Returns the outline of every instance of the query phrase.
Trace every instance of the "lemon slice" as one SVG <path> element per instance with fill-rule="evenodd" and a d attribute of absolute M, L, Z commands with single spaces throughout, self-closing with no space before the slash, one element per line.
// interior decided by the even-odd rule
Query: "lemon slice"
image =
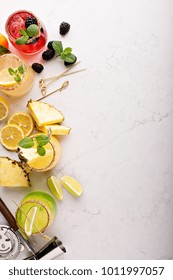
<path fill-rule="evenodd" d="M 24 138 L 24 134 L 22 130 L 19 126 L 11 124 L 10 125 L 6 125 L 1 129 L 0 134 L 0 141 L 3 146 L 7 149 L 13 151 L 17 150 L 18 146 L 18 143 Z"/>
<path fill-rule="evenodd" d="M 82 194 L 83 190 L 82 192 L 82 187 L 80 183 L 75 179 L 69 176 L 64 176 L 61 178 L 61 182 L 64 188 L 68 189 L 66 190 L 68 191 L 73 195 L 77 197 L 78 197 Z"/>
<path fill-rule="evenodd" d="M 54 176 L 50 176 L 48 179 L 48 186 L 53 195 L 59 200 L 62 200 L 63 199 L 63 195 L 61 187 L 56 177 Z"/>
<path fill-rule="evenodd" d="M 14 114 L 9 118 L 8 123 L 9 124 L 14 124 L 19 126 L 23 131 L 25 137 L 30 135 L 33 130 L 34 126 L 33 120 L 32 120 L 31 116 L 24 112 L 18 112 Z"/>
<path fill-rule="evenodd" d="M 6 87 L 9 88 L 7 87 L 12 87 L 18 83 L 14 80 L 14 76 L 10 75 L 7 67 L 3 68 L 0 72 L 0 86 Z"/>
<path fill-rule="evenodd" d="M 27 236 L 33 235 L 32 234 L 33 230 L 34 222 L 36 222 L 36 215 L 38 208 L 37 206 L 32 206 L 34 207 L 31 207 L 27 214 L 25 224 L 24 226 L 24 230 Z"/>
<path fill-rule="evenodd" d="M 0 97 L 0 121 L 4 119 L 8 116 L 9 110 L 9 106 L 7 101 L 1 96 Z"/>

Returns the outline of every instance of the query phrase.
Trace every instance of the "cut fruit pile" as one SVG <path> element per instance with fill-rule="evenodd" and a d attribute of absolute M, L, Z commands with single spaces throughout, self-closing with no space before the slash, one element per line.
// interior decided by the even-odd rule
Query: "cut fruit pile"
<path fill-rule="evenodd" d="M 22 167 L 21 163 L 11 159 L 7 157 L 0 157 L 0 186 L 3 187 L 30 187 L 30 181 L 27 173 L 23 167 Z"/>
<path fill-rule="evenodd" d="M 19 112 L 14 114 L 9 118 L 8 123 L 8 124 L 3 127 L 0 132 L 0 140 L 2 145 L 7 149 L 13 151 L 17 150 L 18 146 L 18 143 L 26 136 L 30 135 L 34 127 L 34 124 L 32 119 L 27 113 L 23 112 Z"/>
<path fill-rule="evenodd" d="M 9 111 L 9 105 L 6 99 L 1 96 L 0 97 L 0 121 L 4 120 L 8 115 Z"/>

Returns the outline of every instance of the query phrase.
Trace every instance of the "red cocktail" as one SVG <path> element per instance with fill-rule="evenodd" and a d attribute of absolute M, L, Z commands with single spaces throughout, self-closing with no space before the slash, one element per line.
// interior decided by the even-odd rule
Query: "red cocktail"
<path fill-rule="evenodd" d="M 31 55 L 36 53 L 42 50 L 46 43 L 47 37 L 47 33 L 45 29 L 45 28 L 37 17 L 32 13 L 24 10 L 19 10 L 21 11 L 17 11 L 8 17 L 5 28 L 11 43 L 16 49 L 25 54 Z"/>

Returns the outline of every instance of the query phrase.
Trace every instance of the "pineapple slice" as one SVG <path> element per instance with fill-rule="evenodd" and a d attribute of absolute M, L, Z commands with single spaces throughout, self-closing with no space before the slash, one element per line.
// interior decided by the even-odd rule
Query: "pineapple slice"
<path fill-rule="evenodd" d="M 0 186 L 9 187 L 30 187 L 30 182 L 29 177 L 27 173 L 23 167 L 22 168 L 21 163 L 18 162 L 7 157 L 0 156 Z"/>
<path fill-rule="evenodd" d="M 63 114 L 59 111 L 53 106 L 52 106 L 47 103 L 42 102 L 38 101 L 30 100 L 27 105 L 28 108 L 32 116 L 36 122 L 38 126 L 42 126 L 50 124 L 59 123 L 63 121 L 64 119 L 64 118 Z"/>
<path fill-rule="evenodd" d="M 47 134 L 49 131 L 50 130 L 51 130 L 51 134 L 54 135 L 66 135 L 70 133 L 71 128 L 69 127 L 64 126 L 56 124 L 51 124 L 53 125 L 37 126 L 36 126 L 38 130 L 43 132 Z"/>

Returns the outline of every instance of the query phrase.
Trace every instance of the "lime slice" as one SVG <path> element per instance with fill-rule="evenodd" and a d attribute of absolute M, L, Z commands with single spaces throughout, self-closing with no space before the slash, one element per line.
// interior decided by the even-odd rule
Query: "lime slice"
<path fill-rule="evenodd" d="M 53 195 L 59 200 L 62 200 L 63 199 L 63 195 L 61 187 L 56 177 L 54 176 L 50 176 L 48 179 L 48 186 Z"/>
<path fill-rule="evenodd" d="M 64 188 L 67 188 L 65 189 L 71 193 L 71 194 L 77 197 L 79 197 L 82 193 L 82 187 L 80 183 L 75 179 L 69 176 L 64 176 L 61 178 L 61 182 Z"/>
<path fill-rule="evenodd" d="M 38 208 L 39 207 L 35 206 L 31 208 L 30 209 L 26 217 L 24 228 L 24 230 L 27 235 L 28 236 L 32 235 L 33 229 L 33 227 L 36 221 L 36 215 Z"/>

